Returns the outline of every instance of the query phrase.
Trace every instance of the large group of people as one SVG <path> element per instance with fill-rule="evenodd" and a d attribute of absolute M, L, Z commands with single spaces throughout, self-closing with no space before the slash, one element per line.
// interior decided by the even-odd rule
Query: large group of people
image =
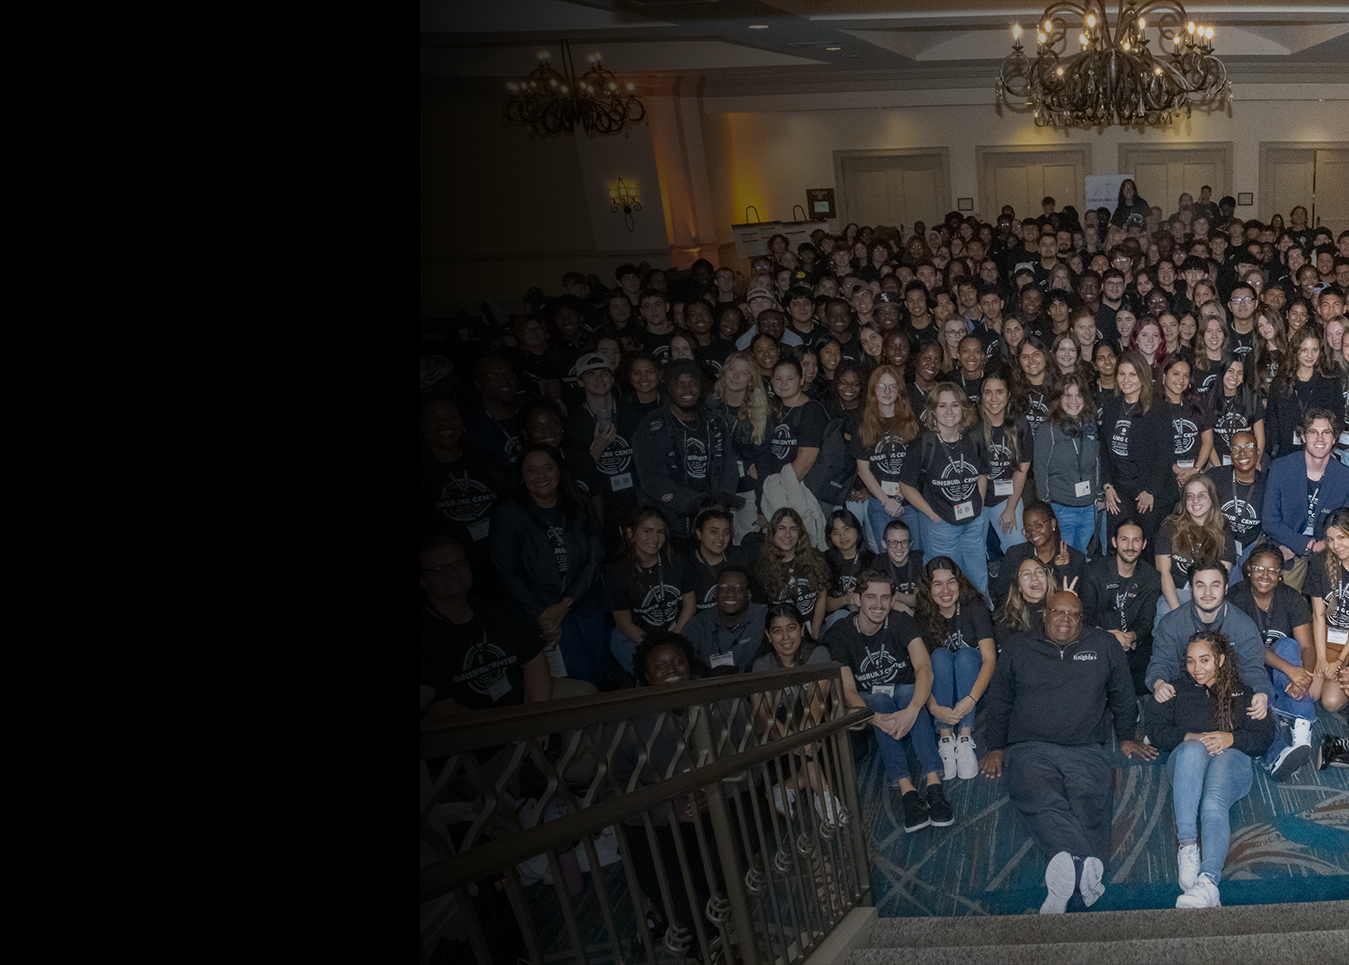
<path fill-rule="evenodd" d="M 933 227 L 821 229 L 795 249 L 779 235 L 746 274 L 699 259 L 685 272 L 622 265 L 611 288 L 572 272 L 553 298 L 532 290 L 526 315 L 461 320 L 422 347 L 422 684 L 436 689 L 435 714 L 549 698 L 549 676 L 611 689 L 838 660 L 847 704 L 871 709 L 878 752 L 908 832 L 955 823 L 946 783 L 1006 773 L 1011 799 L 1049 860 L 1044 912 L 1091 904 L 1102 894 L 1113 786 L 1103 748 L 1112 730 L 1125 756 L 1149 761 L 1166 750 L 1179 836 L 1180 907 L 1215 905 L 1228 838 L 1227 809 L 1250 790 L 1254 758 L 1283 781 L 1312 759 L 1316 708 L 1342 716 L 1349 691 L 1349 236 L 1309 226 L 1303 207 L 1267 223 L 1237 218 L 1233 199 L 1183 195 L 1169 218 L 1125 180 L 1115 209 L 1060 210 L 1050 197 L 1035 218 L 1004 208 L 993 223 L 955 213 Z M 829 788 L 807 767 L 793 792 L 834 814 Z M 1344 758 L 1345 741 L 1327 735 L 1321 762 Z M 982 762 L 973 741 L 976 710 L 988 720 Z"/>

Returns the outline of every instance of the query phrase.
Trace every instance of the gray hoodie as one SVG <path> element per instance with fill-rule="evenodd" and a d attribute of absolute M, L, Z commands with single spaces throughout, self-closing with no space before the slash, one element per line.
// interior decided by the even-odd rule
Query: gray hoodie
<path fill-rule="evenodd" d="M 1047 420 L 1034 435 L 1034 472 L 1039 498 L 1049 503 L 1072 507 L 1089 506 L 1102 492 L 1099 456 L 1098 433 L 1094 425 L 1074 438 L 1065 434 L 1062 428 Z M 1085 494 L 1079 494 L 1079 483 L 1088 483 Z"/>

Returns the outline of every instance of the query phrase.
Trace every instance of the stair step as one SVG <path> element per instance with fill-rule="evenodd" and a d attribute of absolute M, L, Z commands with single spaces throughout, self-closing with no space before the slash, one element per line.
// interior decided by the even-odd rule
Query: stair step
<path fill-rule="evenodd" d="M 869 948 L 902 950 L 1019 945 L 1042 947 L 1060 943 L 1128 941 L 1144 934 L 1151 940 L 1229 937 L 1325 932 L 1342 928 L 1349 919 L 1349 900 L 1179 910 L 1161 909 L 1078 913 L 1058 915 L 967 916 L 946 918 L 880 918 L 868 941 Z M 1348 946 L 1341 944 L 1340 962 L 1349 961 Z"/>
<path fill-rule="evenodd" d="M 915 948 L 911 947 L 870 948 L 853 951 L 847 961 L 852 965 L 1021 965 L 1162 965 L 1230 965 L 1235 962 L 1295 961 L 1300 965 L 1343 965 L 1349 952 L 1349 929 L 1335 929 L 1268 934 L 1154 938 L 1068 943 L 963 946 Z"/>

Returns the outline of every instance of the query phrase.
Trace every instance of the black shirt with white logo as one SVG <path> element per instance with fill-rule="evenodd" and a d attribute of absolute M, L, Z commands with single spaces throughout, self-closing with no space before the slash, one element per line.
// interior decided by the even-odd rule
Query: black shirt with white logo
<path fill-rule="evenodd" d="M 957 605 L 956 613 L 951 618 L 942 620 L 942 632 L 939 639 L 934 639 L 929 632 L 924 632 L 924 638 L 930 652 L 940 649 L 945 649 L 953 653 L 965 648 L 979 649 L 981 639 L 995 639 L 990 611 L 982 603 L 969 606 Z"/>
<path fill-rule="evenodd" d="M 955 525 L 964 525 L 971 522 L 982 513 L 984 503 L 978 487 L 979 477 L 989 475 L 989 456 L 980 430 L 972 430 L 953 443 L 944 442 L 938 434 L 928 430 L 911 447 L 920 458 L 906 458 L 901 479 L 903 483 L 919 491 L 932 509 L 943 521 Z"/>
<path fill-rule="evenodd" d="M 1175 521 L 1169 517 L 1162 521 L 1155 538 L 1155 552 L 1157 556 L 1168 555 L 1171 559 L 1170 571 L 1175 587 L 1179 589 L 1189 583 L 1191 569 L 1195 561 L 1186 549 L 1176 546 L 1174 538 Z M 1236 557 L 1235 546 L 1231 530 L 1224 526 L 1224 537 L 1218 558 L 1222 562 L 1234 565 Z"/>
<path fill-rule="evenodd" d="M 1232 439 L 1239 431 L 1253 431 L 1255 424 L 1264 418 L 1266 410 L 1266 401 L 1253 393 L 1244 399 L 1241 393 L 1229 397 L 1220 389 L 1211 395 L 1212 424 L 1214 431 L 1214 452 L 1221 462 L 1225 456 L 1230 458 Z"/>
<path fill-rule="evenodd" d="M 608 612 L 629 611 L 632 621 L 644 631 L 657 629 L 673 630 L 681 611 L 683 594 L 695 589 L 683 560 L 677 559 L 669 562 L 662 561 L 649 568 L 642 568 L 627 560 L 618 560 L 605 567 L 605 607 Z"/>
<path fill-rule="evenodd" d="M 989 469 L 984 505 L 990 507 L 1002 505 L 1010 496 L 1014 473 L 1019 471 L 1021 463 L 1032 461 L 1033 443 L 1028 422 L 1019 416 L 1010 427 L 1006 421 L 1000 426 L 991 427 L 989 433 L 992 444 L 988 449 Z M 1010 442 L 1015 439 L 1016 455 L 1014 459 Z"/>
<path fill-rule="evenodd" d="M 824 430 L 829 420 L 827 412 L 819 402 L 811 400 L 797 407 L 778 406 L 774 412 L 768 440 L 775 472 L 796 461 L 800 448 L 819 448 L 823 445 Z"/>
<path fill-rule="evenodd" d="M 1321 599 L 1324 603 L 1327 616 L 1327 626 L 1330 631 L 1349 631 L 1349 570 L 1342 563 L 1339 567 L 1338 580 L 1333 583 L 1328 573 L 1324 554 L 1317 554 L 1309 559 L 1302 591 L 1314 599 Z"/>
<path fill-rule="evenodd" d="M 509 608 L 479 606 L 468 623 L 455 624 L 423 604 L 420 635 L 420 683 L 434 689 L 438 700 L 451 699 L 472 710 L 519 704 L 524 700 L 523 666 L 543 649 L 543 641 L 538 627 Z"/>
<path fill-rule="evenodd" d="M 827 633 L 823 642 L 834 658 L 851 669 L 859 693 L 869 692 L 878 686 L 912 685 L 917 680 L 909 651 L 910 642 L 920 637 L 917 627 L 909 614 L 891 611 L 875 634 L 866 637 L 857 627 L 857 617 L 849 617 L 839 621 Z"/>
<path fill-rule="evenodd" d="M 1309 627 L 1312 617 L 1310 607 L 1302 595 L 1281 582 L 1275 585 L 1268 611 L 1262 610 L 1254 599 L 1253 589 L 1248 582 L 1243 581 L 1233 588 L 1228 598 L 1232 604 L 1252 619 L 1259 631 L 1266 649 L 1275 646 L 1283 637 L 1294 637 L 1294 630 L 1300 627 Z"/>
<path fill-rule="evenodd" d="M 1173 461 L 1177 463 L 1189 462 L 1196 463 L 1201 449 L 1203 432 L 1211 428 L 1207 418 L 1207 411 L 1201 406 L 1188 406 L 1185 402 L 1175 403 L 1168 400 L 1165 402 L 1167 414 L 1171 422 L 1173 431 Z"/>
<path fill-rule="evenodd" d="M 1260 522 L 1268 475 L 1257 470 L 1250 485 L 1244 485 L 1236 482 L 1235 469 L 1232 465 L 1209 468 L 1205 473 L 1213 482 L 1217 493 L 1217 504 L 1227 521 L 1228 527 L 1237 546 L 1238 555 L 1258 539 L 1261 531 Z"/>

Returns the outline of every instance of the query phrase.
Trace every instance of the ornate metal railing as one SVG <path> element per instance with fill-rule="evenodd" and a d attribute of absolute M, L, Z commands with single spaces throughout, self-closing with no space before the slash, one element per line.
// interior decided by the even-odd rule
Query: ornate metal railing
<path fill-rule="evenodd" d="M 465 962 L 468 948 L 480 965 L 517 961 L 730 962 L 732 945 L 746 964 L 803 962 L 850 910 L 870 903 L 869 865 L 858 806 L 849 728 L 865 727 L 871 712 L 844 706 L 838 664 L 766 674 L 726 676 L 423 722 L 421 737 L 421 960 Z"/>

